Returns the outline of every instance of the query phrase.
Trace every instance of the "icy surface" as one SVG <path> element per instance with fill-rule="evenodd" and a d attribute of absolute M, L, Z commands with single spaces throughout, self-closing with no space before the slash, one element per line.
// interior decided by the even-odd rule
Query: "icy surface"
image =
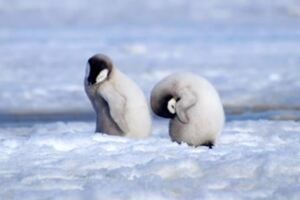
<path fill-rule="evenodd" d="M 20 125 L 16 127 L 7 126 L 0 128 L 0 199 L 22 199 L 26 195 L 26 200 L 39 199 L 200 199 L 298 199 L 300 195 L 300 123 L 292 122 L 252 121 L 228 122 L 216 148 L 210 150 L 204 147 L 194 148 L 184 145 L 179 145 L 170 141 L 163 123 L 157 122 L 154 134 L 151 138 L 139 141 L 93 133 L 94 123 L 56 123 L 29 125 Z"/>
<path fill-rule="evenodd" d="M 165 76 L 176 71 L 192 71 L 209 79 L 217 88 L 220 92 L 225 105 L 230 105 L 246 107 L 300 107 L 300 97 L 298 91 L 300 91 L 300 62 L 299 58 L 300 52 L 300 31 L 288 26 L 286 30 L 250 30 L 244 27 L 236 27 L 225 30 L 221 28 L 211 27 L 207 29 L 200 28 L 186 28 L 164 29 L 153 27 L 140 30 L 134 27 L 128 32 L 120 34 L 124 28 L 109 28 L 104 31 L 98 30 L 33 30 L 24 30 L 20 33 L 9 30 L 0 30 L 1 55 L 0 64 L 0 100 L 0 111 L 11 112 L 20 112 L 70 110 L 89 110 L 90 106 L 83 90 L 83 81 L 86 59 L 97 52 L 102 52 L 111 56 L 119 68 L 138 83 L 147 95 L 155 83 Z"/>

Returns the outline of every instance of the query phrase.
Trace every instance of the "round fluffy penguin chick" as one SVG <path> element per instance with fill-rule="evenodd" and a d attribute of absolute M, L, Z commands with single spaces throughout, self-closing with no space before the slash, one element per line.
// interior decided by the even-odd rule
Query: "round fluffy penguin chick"
<path fill-rule="evenodd" d="M 218 136 L 221 132 L 223 127 L 225 118 L 222 104 L 218 94 L 214 87 L 204 78 L 188 73 L 176 73 L 165 78 L 154 87 L 151 93 L 151 105 L 153 112 L 159 116 L 166 118 L 170 118 L 169 129 L 169 134 L 172 140 L 179 143 L 184 142 L 190 145 L 195 146 L 204 145 L 210 148 L 214 145 Z"/>
<path fill-rule="evenodd" d="M 151 133 L 151 117 L 145 96 L 139 87 L 130 79 L 116 68 L 107 56 L 100 54 L 96 54 L 89 59 L 87 63 L 86 72 L 84 83 L 86 93 L 89 98 L 96 113 L 96 132 L 106 133 L 110 135 L 117 135 L 135 138 L 145 138 Z"/>

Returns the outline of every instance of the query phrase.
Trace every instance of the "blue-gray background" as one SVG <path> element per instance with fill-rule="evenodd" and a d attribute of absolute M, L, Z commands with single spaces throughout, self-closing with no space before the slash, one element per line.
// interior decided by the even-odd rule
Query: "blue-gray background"
<path fill-rule="evenodd" d="M 163 77 L 175 71 L 192 71 L 209 79 L 219 90 L 226 109 L 232 113 L 244 113 L 255 111 L 266 111 L 275 118 L 299 118 L 300 98 L 300 1 L 292 0 L 281 1 L 277 0 L 231 0 L 227 1 L 215 0 L 208 1 L 184 0 L 170 0 L 166 1 L 152 0 L 115 0 L 111 1 L 95 0 L 51 0 L 45 1 L 0 0 L 0 115 L 40 113 L 91 113 L 91 107 L 84 93 L 82 84 L 86 59 L 92 55 L 99 52 L 109 55 L 120 69 L 137 82 L 148 96 L 155 83 Z"/>

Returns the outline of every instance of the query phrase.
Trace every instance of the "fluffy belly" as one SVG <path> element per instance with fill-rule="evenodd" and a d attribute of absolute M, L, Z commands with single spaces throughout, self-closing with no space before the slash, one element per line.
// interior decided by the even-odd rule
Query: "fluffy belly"
<path fill-rule="evenodd" d="M 215 138 L 218 133 L 218 131 L 213 129 L 212 127 L 207 126 L 207 124 L 203 124 L 200 122 L 201 121 L 192 123 L 184 124 L 177 119 L 176 118 L 170 121 L 170 123 L 169 134 L 172 140 L 177 142 L 180 143 L 184 142 L 190 145 L 197 146 L 209 143 L 214 143 Z"/>

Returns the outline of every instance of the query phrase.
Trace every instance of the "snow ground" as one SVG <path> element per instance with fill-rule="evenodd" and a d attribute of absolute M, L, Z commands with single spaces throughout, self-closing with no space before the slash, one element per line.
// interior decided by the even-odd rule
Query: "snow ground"
<path fill-rule="evenodd" d="M 36 199 L 150 199 L 279 199 L 297 200 L 300 195 L 300 123 L 288 121 L 257 121 L 234 121 L 228 123 L 216 147 L 211 150 L 205 147 L 193 148 L 186 145 L 180 145 L 171 142 L 166 134 L 165 124 L 157 121 L 153 136 L 146 140 L 136 141 L 124 138 L 97 134 L 93 134 L 94 123 L 77 122 L 67 123 L 61 122 L 31 125 L 25 124 L 14 127 L 8 125 L 0 128 L 0 199 L 22 199 L 25 195 L 27 200 Z"/>

